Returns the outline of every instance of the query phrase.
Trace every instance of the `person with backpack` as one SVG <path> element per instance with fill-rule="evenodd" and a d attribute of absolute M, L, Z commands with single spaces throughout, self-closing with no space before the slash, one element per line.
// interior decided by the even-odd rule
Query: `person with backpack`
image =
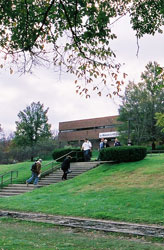
<path fill-rule="evenodd" d="M 62 168 L 63 172 L 62 180 L 67 180 L 67 174 L 72 172 L 70 169 L 70 164 L 72 157 L 68 155 L 64 160 L 61 165 L 61 170 Z"/>
<path fill-rule="evenodd" d="M 36 185 L 38 184 L 38 182 L 41 172 L 41 167 L 42 159 L 37 160 L 34 164 L 33 164 L 31 168 L 32 174 L 32 176 L 27 180 L 26 181 L 26 185 L 29 186 L 27 185 L 33 181 L 33 184 Z"/>

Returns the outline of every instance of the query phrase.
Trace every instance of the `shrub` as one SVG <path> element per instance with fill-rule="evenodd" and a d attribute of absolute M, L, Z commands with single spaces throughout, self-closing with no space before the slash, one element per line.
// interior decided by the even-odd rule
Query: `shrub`
<path fill-rule="evenodd" d="M 144 159 L 147 153 L 147 151 L 146 147 L 138 146 L 122 146 L 120 147 L 113 147 L 105 148 L 100 151 L 100 159 L 104 161 L 125 162 L 129 162 L 138 161 Z"/>
<path fill-rule="evenodd" d="M 70 153 L 71 157 L 72 155 L 72 160 L 70 161 L 75 162 L 85 161 L 84 160 L 83 153 L 80 149 L 81 148 L 63 148 L 61 149 L 55 149 L 52 155 L 53 159 L 55 160 L 61 157 L 62 157 L 61 159 L 57 160 L 58 161 L 62 162 L 63 161 L 65 157 L 66 154 Z M 62 155 L 63 156 L 64 156 L 63 158 Z"/>

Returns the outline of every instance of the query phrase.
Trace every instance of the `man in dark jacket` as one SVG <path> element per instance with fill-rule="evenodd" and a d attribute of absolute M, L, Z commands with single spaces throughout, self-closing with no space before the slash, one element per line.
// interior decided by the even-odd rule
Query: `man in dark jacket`
<path fill-rule="evenodd" d="M 115 147 L 120 146 L 121 146 L 121 145 L 117 138 L 116 137 L 114 145 Z"/>
<path fill-rule="evenodd" d="M 62 181 L 63 180 L 67 180 L 67 174 L 72 172 L 70 169 L 70 164 L 72 157 L 71 156 L 67 156 L 64 160 L 61 166 L 61 168 L 63 171 Z"/>

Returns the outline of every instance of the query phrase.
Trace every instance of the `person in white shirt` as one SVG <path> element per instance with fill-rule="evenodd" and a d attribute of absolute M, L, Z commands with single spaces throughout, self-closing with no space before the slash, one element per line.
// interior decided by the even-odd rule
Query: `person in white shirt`
<path fill-rule="evenodd" d="M 91 154 L 92 146 L 91 142 L 86 138 L 84 141 L 84 143 L 82 145 L 82 149 L 84 153 L 84 160 L 86 161 L 90 161 Z"/>

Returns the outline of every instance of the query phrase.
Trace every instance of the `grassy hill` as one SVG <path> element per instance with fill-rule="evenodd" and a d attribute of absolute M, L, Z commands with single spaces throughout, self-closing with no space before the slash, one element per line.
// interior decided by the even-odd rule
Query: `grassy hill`
<path fill-rule="evenodd" d="M 115 164 L 104 164 L 71 180 L 52 185 L 18 196 L 5 198 L 0 198 L 0 209 L 7 209 L 25 211 L 42 212 L 50 214 L 73 216 L 77 216 L 115 220 L 133 222 L 141 222 L 161 224 L 164 225 L 164 155 L 147 156 L 144 160 L 138 162 Z"/>

